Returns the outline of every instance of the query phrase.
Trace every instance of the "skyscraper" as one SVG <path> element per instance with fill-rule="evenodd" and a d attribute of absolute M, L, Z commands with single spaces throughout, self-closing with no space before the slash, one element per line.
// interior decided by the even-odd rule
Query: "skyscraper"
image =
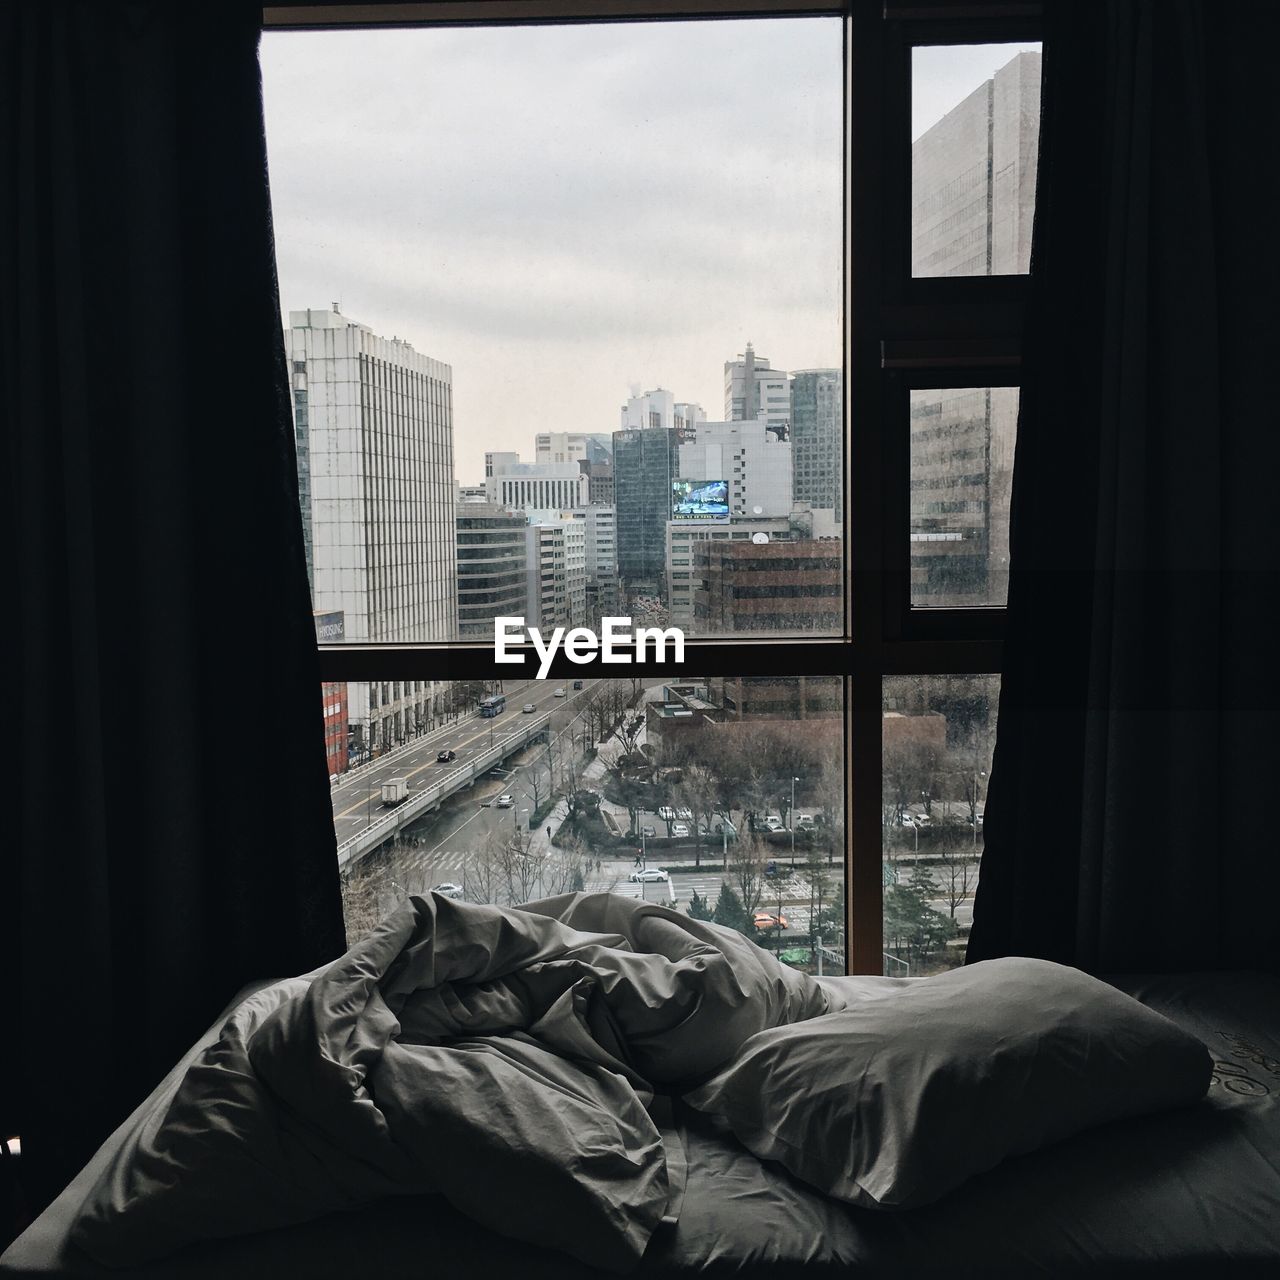
<path fill-rule="evenodd" d="M 664 595 L 666 526 L 672 503 L 672 482 L 679 477 L 679 435 L 674 427 L 620 430 L 613 435 L 616 529 L 619 575 L 623 600 L 635 594 Z"/>
<path fill-rule="evenodd" d="M 816 508 L 830 508 L 841 514 L 843 510 L 843 378 L 839 369 L 816 369 L 795 372 L 792 376 L 790 388 L 791 410 L 792 492 L 794 502 L 805 502 Z"/>
<path fill-rule="evenodd" d="M 1038 145 L 1040 53 L 1022 51 L 918 138 L 912 146 L 913 272 L 916 276 L 1014 274 L 1028 271 Z M 1018 400 L 1017 388 L 966 385 L 961 378 L 952 387 L 911 393 L 911 597 L 916 605 L 1003 604 L 1007 595 L 1008 517 Z"/>
<path fill-rule="evenodd" d="M 787 440 L 790 427 L 790 398 L 787 372 L 770 367 L 769 359 L 757 355 L 749 342 L 744 354 L 734 361 L 724 363 L 724 415 L 726 420 L 752 420 L 764 416 L 769 430 L 780 440 Z"/>
<path fill-rule="evenodd" d="M 345 318 L 336 308 L 289 312 L 288 344 L 303 523 L 315 610 L 343 613 L 347 641 L 436 641 L 454 638 L 457 628 L 451 368 L 417 352 L 405 340 L 380 338 L 370 327 Z M 386 745 L 414 732 L 435 714 L 435 682 L 412 681 L 398 685 L 390 705 L 377 686 L 351 684 L 348 711 L 358 739 Z"/>

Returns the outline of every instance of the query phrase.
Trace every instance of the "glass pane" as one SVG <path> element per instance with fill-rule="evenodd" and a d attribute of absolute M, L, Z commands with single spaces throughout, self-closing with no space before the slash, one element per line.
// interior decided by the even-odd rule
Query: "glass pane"
<path fill-rule="evenodd" d="M 1009 517 L 1019 392 L 1015 387 L 964 387 L 910 392 L 910 534 L 911 602 L 913 606 L 1004 606 L 1007 602 L 1009 551 Z"/>
<path fill-rule="evenodd" d="M 1029 271 L 1040 105 L 1040 45 L 919 46 L 912 51 L 912 274 L 917 277 L 1019 274 Z"/>
<path fill-rule="evenodd" d="M 436 889 L 471 901 L 511 904 L 577 889 L 626 894 L 733 925 L 799 968 L 836 974 L 844 969 L 844 797 L 842 680 L 837 676 L 781 679 L 690 679 L 674 685 L 651 679 L 467 682 L 436 686 L 404 681 L 327 687 L 325 698 L 348 708 L 349 766 L 332 777 L 332 797 L 349 939 L 371 928 L 406 895 Z"/>
<path fill-rule="evenodd" d="M 528 627 L 591 626 L 607 615 L 678 625 L 690 634 L 840 632 L 843 625 L 842 20 L 821 17 L 704 22 L 266 33 L 261 45 L 277 247 L 307 559 L 316 611 L 341 614 L 346 641 L 492 639 L 495 617 L 525 617 Z"/>
<path fill-rule="evenodd" d="M 1000 680 L 998 675 L 969 676 L 893 676 L 883 680 L 884 973 L 893 976 L 923 976 L 962 964 L 981 864 L 985 799 L 995 739 Z"/>

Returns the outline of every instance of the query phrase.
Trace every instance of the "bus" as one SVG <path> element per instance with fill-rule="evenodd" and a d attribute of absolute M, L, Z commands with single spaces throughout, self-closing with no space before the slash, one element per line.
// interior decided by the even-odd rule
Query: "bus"
<path fill-rule="evenodd" d="M 497 716 L 505 710 L 506 702 L 505 695 L 499 694 L 486 697 L 479 702 L 479 713 L 482 717 L 489 718 Z"/>

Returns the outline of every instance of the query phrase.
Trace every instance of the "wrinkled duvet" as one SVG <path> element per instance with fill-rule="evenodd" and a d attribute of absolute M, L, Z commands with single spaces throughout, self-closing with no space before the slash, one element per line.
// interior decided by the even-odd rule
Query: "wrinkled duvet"
<path fill-rule="evenodd" d="M 606 894 L 574 894 L 509 909 L 465 904 L 441 897 L 411 898 L 374 933 L 325 969 L 264 988 L 235 1008 L 215 1041 L 192 1064 L 174 1095 L 135 1130 L 90 1192 L 73 1231 L 74 1242 L 103 1264 L 122 1267 L 164 1255 L 188 1243 L 291 1224 L 391 1195 L 439 1193 L 470 1217 L 504 1235 L 565 1250 L 593 1266 L 625 1272 L 637 1263 L 656 1227 L 679 1211 L 680 1149 L 660 1128 L 661 1094 L 680 1092 L 723 1066 L 759 1030 L 815 1017 L 841 1005 L 841 998 L 732 931 L 691 920 L 664 908 Z"/>

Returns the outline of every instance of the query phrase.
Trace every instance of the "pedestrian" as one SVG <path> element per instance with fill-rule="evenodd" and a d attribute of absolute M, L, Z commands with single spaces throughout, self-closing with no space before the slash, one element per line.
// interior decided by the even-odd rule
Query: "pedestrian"
<path fill-rule="evenodd" d="M 552 829 L 549 825 L 547 828 L 547 836 L 550 841 L 552 834 Z"/>

